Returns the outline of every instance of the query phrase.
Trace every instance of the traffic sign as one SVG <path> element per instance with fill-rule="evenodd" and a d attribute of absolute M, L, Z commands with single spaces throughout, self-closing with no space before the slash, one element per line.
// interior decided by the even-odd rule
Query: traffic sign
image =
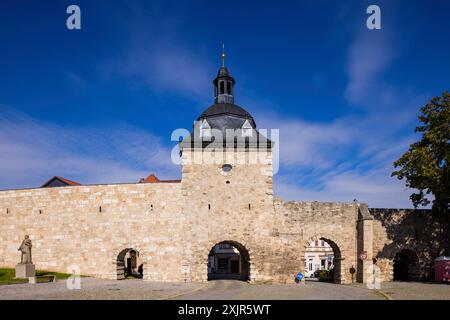
<path fill-rule="evenodd" d="M 360 255 L 359 257 L 361 261 L 362 259 L 363 261 L 367 259 L 367 251 L 363 251 Z"/>

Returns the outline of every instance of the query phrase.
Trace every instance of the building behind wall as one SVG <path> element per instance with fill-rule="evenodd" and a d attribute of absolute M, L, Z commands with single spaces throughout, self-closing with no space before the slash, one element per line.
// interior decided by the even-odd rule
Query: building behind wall
<path fill-rule="evenodd" d="M 316 271 L 325 270 L 329 270 L 333 269 L 333 263 L 334 253 L 331 247 L 326 241 L 322 240 L 311 241 L 306 247 L 305 260 L 305 277 L 314 277 Z"/>

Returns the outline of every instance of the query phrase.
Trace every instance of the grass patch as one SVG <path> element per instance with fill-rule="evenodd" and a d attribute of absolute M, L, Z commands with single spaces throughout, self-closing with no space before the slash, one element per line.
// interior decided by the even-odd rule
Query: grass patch
<path fill-rule="evenodd" d="M 20 279 L 14 278 L 15 274 L 15 269 L 4 268 L 0 268 L 0 285 L 15 284 L 24 283 L 28 283 L 28 279 Z"/>
<path fill-rule="evenodd" d="M 0 268 L 0 285 L 17 284 L 24 283 L 28 283 L 28 279 L 26 278 L 15 278 L 15 269 L 9 268 Z M 38 270 L 36 271 L 36 275 L 37 277 L 44 276 L 55 276 L 57 280 L 64 280 L 70 277 L 72 275 L 70 274 L 62 273 L 43 270 Z M 40 282 L 39 280 L 38 278 L 38 282 Z"/>
<path fill-rule="evenodd" d="M 67 279 L 72 275 L 70 274 L 62 273 L 46 271 L 44 270 L 37 270 L 36 272 L 36 276 L 56 276 L 56 279 L 59 280 L 63 280 Z"/>

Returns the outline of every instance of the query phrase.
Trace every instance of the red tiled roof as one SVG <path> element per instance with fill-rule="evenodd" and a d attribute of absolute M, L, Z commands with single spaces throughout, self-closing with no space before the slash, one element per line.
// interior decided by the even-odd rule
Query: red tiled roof
<path fill-rule="evenodd" d="M 140 179 L 139 183 L 178 183 L 182 181 L 180 180 L 160 180 L 156 175 L 152 173 L 148 177 Z"/>
<path fill-rule="evenodd" d="M 68 185 L 75 186 L 80 186 L 81 184 L 77 182 L 69 180 L 59 176 L 54 176 L 42 185 L 41 187 L 45 187 L 49 185 L 52 181 L 57 180 L 55 179 L 59 180 Z"/>
<path fill-rule="evenodd" d="M 70 185 L 76 186 L 80 186 L 81 184 L 77 182 L 67 179 L 66 179 L 62 177 L 57 176 L 56 178 L 57 178 L 65 182 Z"/>

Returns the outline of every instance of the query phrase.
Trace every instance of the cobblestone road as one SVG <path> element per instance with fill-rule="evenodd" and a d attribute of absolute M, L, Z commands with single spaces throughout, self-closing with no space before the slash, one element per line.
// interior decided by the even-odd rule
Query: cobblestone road
<path fill-rule="evenodd" d="M 60 281 L 56 283 L 40 284 L 35 285 L 31 284 L 6 285 L 0 286 L 0 299 L 195 299 L 201 300 L 214 299 L 232 300 L 247 299 L 251 300 L 258 299 L 327 299 L 356 299 L 360 300 L 375 299 L 450 299 L 450 285 L 414 283 L 383 283 L 380 291 L 370 290 L 361 284 L 349 285 L 340 285 L 318 282 L 308 282 L 304 284 L 280 285 L 254 285 L 243 282 L 226 280 L 212 281 L 206 284 L 180 283 L 163 283 L 145 282 L 141 280 L 127 280 L 119 281 L 88 278 L 82 278 L 82 285 L 80 290 L 68 290 L 65 281 Z"/>

